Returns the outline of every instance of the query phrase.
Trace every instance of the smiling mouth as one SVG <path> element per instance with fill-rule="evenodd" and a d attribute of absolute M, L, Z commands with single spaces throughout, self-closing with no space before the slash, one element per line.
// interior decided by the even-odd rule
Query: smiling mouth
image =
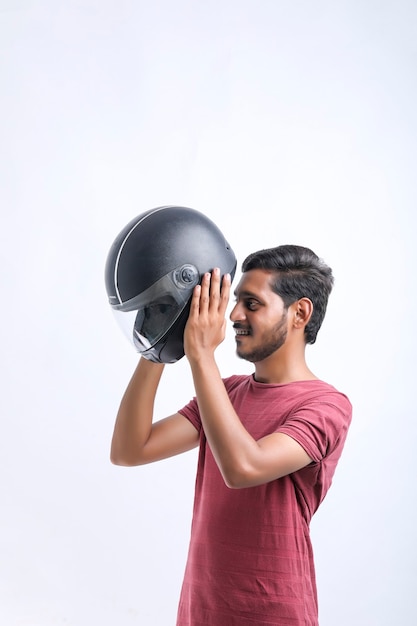
<path fill-rule="evenodd" d="M 236 337 L 246 336 L 250 335 L 250 331 L 246 329 L 243 329 L 235 328 L 235 333 Z"/>

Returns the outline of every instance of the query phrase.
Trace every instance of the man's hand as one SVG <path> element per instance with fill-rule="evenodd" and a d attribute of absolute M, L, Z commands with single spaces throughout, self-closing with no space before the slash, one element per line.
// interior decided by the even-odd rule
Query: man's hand
<path fill-rule="evenodd" d="M 197 360 L 213 354 L 218 345 L 224 340 L 226 328 L 225 314 L 229 300 L 231 280 L 229 274 L 224 275 L 222 282 L 219 268 L 215 268 L 212 273 L 206 273 L 203 278 L 201 286 L 197 285 L 194 289 L 191 304 L 189 317 L 184 331 L 184 350 L 189 361 Z"/>

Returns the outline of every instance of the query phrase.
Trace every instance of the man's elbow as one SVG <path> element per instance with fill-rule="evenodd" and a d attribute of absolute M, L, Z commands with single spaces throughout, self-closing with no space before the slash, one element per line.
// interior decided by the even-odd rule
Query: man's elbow
<path fill-rule="evenodd" d="M 118 455 L 111 453 L 110 456 L 110 463 L 116 466 L 130 466 L 130 465 L 126 460 L 126 459 Z"/>
<path fill-rule="evenodd" d="M 240 489 L 244 488 L 248 486 L 246 482 L 247 481 L 237 479 L 235 478 L 224 477 L 224 481 L 226 485 L 229 489 Z"/>
<path fill-rule="evenodd" d="M 239 459 L 239 461 L 233 464 L 221 466 L 221 473 L 226 486 L 231 489 L 242 489 L 257 486 L 271 482 L 284 476 L 288 472 L 280 472 L 268 470 L 266 468 L 252 462 Z"/>
<path fill-rule="evenodd" d="M 223 479 L 227 487 L 231 489 L 240 489 L 254 486 L 262 482 L 254 473 L 251 467 L 237 466 L 238 467 L 232 467 L 222 468 L 222 473 Z"/>
<path fill-rule="evenodd" d="M 129 455 L 127 451 L 118 450 L 116 447 L 112 446 L 110 452 L 110 461 L 113 465 L 120 466 L 129 467 L 136 466 L 141 464 L 136 455 L 134 458 L 133 455 Z"/>

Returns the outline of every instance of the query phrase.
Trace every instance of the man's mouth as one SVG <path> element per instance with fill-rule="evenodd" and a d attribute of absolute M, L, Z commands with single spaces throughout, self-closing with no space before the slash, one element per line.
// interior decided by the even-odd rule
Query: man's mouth
<path fill-rule="evenodd" d="M 238 336 L 246 336 L 250 335 L 250 330 L 245 328 L 237 327 L 239 326 L 234 326 L 235 335 Z"/>

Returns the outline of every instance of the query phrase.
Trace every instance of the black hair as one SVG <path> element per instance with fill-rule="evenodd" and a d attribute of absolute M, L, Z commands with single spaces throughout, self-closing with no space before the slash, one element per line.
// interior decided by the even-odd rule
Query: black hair
<path fill-rule="evenodd" d="M 316 337 L 324 318 L 330 293 L 332 289 L 334 281 L 331 268 L 311 250 L 305 247 L 294 245 L 282 245 L 277 247 L 261 250 L 251 254 L 244 260 L 241 271 L 246 272 L 252 269 L 261 269 L 270 271 L 274 274 L 271 284 L 272 290 L 282 298 L 286 308 L 303 297 L 309 298 L 313 304 L 313 312 L 310 320 L 305 329 L 305 342 L 311 344 L 315 343 Z"/>

